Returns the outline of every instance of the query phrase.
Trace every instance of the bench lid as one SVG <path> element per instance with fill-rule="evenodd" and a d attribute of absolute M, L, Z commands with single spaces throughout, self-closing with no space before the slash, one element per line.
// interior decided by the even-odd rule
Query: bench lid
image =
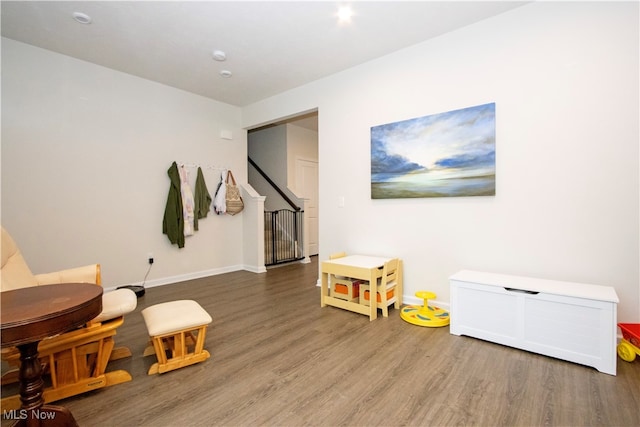
<path fill-rule="evenodd" d="M 609 286 L 605 286 L 535 278 L 469 270 L 463 270 L 449 277 L 451 281 L 475 283 L 491 286 L 516 289 L 520 290 L 587 299 L 594 300 L 618 303 L 619 299 L 614 288 Z"/>

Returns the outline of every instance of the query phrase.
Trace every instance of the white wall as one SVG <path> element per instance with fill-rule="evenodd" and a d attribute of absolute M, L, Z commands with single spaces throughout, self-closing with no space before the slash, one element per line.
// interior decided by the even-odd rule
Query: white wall
<path fill-rule="evenodd" d="M 184 250 L 171 244 L 162 232 L 162 221 L 169 185 L 167 170 L 174 160 L 232 168 L 239 183 L 246 183 L 246 131 L 240 127 L 240 110 L 235 107 L 85 62 L 3 38 L 2 43 L 2 223 L 13 235 L 34 272 L 39 273 L 96 262 L 101 263 L 105 288 L 142 281 L 147 270 L 147 254 L 151 251 L 156 259 L 146 284 L 176 280 L 243 268 L 242 216 L 210 216 L 200 221 L 200 231 L 188 238 Z M 217 184 L 218 171 L 204 169 L 205 179 L 212 196 Z M 232 131 L 233 140 L 219 139 L 221 130 Z M 197 174 L 191 169 L 192 186 Z"/>
<path fill-rule="evenodd" d="M 318 134 L 316 131 L 290 124 L 286 125 L 287 139 L 287 179 L 288 187 L 300 195 L 304 193 L 301 189 L 297 189 L 296 164 L 299 159 L 318 162 Z"/>
<path fill-rule="evenodd" d="M 619 321 L 634 322 L 640 321 L 639 262 L 639 82 L 638 4 L 634 2 L 536 2 L 243 108 L 243 124 L 249 128 L 318 107 L 319 115 L 320 207 L 320 260 L 337 251 L 401 256 L 405 266 L 405 295 L 410 297 L 419 289 L 435 290 L 441 302 L 449 301 L 448 277 L 462 268 L 614 286 L 620 298 Z M 377 125 L 487 103 L 496 102 L 497 195 L 490 197 L 370 200 L 370 127 Z M 337 207 L 340 196 L 345 196 L 345 208 Z"/>

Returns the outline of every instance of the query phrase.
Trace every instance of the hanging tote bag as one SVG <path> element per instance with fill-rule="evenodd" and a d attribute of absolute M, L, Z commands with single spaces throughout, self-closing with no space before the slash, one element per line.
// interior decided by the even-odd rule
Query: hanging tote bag
<path fill-rule="evenodd" d="M 226 183 L 226 214 L 234 215 L 240 212 L 244 209 L 244 205 L 243 200 L 240 194 L 240 190 L 236 183 L 233 174 L 229 169 L 227 176 Z"/>

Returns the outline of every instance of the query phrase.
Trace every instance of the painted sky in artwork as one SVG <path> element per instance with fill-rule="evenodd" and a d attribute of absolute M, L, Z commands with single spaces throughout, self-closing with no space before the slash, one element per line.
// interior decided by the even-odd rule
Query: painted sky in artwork
<path fill-rule="evenodd" d="M 495 103 L 481 105 L 373 127 L 371 129 L 371 163 L 372 183 L 404 182 L 408 186 L 419 183 L 425 188 L 430 181 L 432 188 L 434 182 L 438 181 L 438 185 L 443 186 L 445 179 L 458 179 L 477 176 L 495 176 Z"/>
<path fill-rule="evenodd" d="M 454 167 L 487 167 L 495 165 L 495 104 L 493 103 L 373 127 L 371 133 L 372 145 L 372 173 L 410 171 L 422 167 L 432 170 Z M 390 159 L 394 160 L 389 164 Z"/>

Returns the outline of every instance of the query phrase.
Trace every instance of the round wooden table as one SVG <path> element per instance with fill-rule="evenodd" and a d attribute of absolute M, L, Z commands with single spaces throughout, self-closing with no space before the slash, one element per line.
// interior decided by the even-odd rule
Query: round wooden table
<path fill-rule="evenodd" d="M 21 409 L 14 412 L 15 426 L 78 426 L 72 415 L 66 408 L 52 405 L 44 405 L 43 392 L 42 368 L 38 356 L 38 344 L 42 339 L 60 334 L 81 326 L 98 315 L 102 309 L 102 287 L 94 284 L 80 283 L 67 283 L 24 288 L 2 292 L 0 309 L 1 339 L 2 347 L 17 346 L 20 352 L 21 367 L 19 372 Z"/>

